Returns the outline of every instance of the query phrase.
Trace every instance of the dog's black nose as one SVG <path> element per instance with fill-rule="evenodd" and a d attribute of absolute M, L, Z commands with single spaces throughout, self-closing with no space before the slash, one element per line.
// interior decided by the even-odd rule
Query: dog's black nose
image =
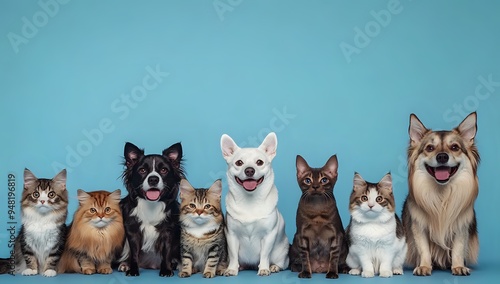
<path fill-rule="evenodd" d="M 255 173 L 255 169 L 251 167 L 249 167 L 245 169 L 245 175 L 248 177 L 253 177 L 254 173 Z"/>
<path fill-rule="evenodd" d="M 444 153 L 439 153 L 436 158 L 437 162 L 441 164 L 444 164 L 448 162 L 449 158 L 448 154 Z"/>
<path fill-rule="evenodd" d="M 150 176 L 148 179 L 148 184 L 152 186 L 154 186 L 158 184 L 159 182 L 159 178 L 156 176 Z"/>

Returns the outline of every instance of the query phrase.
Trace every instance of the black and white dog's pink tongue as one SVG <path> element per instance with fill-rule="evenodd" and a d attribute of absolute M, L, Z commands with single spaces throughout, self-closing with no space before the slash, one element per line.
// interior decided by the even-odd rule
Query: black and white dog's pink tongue
<path fill-rule="evenodd" d="M 160 195 L 160 190 L 156 189 L 151 189 L 145 192 L 147 199 L 151 201 L 157 201 Z"/>
<path fill-rule="evenodd" d="M 435 178 L 440 181 L 449 179 L 450 175 L 449 168 L 447 167 L 439 167 L 435 169 Z"/>
<path fill-rule="evenodd" d="M 242 186 L 243 184 L 243 186 L 246 190 L 250 191 L 254 190 L 257 186 L 257 182 L 256 180 L 252 180 L 251 179 L 243 181 Z"/>

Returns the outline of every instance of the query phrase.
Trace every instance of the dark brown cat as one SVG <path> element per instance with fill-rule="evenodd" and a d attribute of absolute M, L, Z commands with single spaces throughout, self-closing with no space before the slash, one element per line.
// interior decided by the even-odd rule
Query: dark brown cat
<path fill-rule="evenodd" d="M 297 180 L 302 193 L 298 206 L 296 220 L 297 231 L 290 249 L 290 267 L 293 272 L 299 272 L 298 278 L 311 278 L 311 273 L 326 273 L 326 278 L 338 278 L 338 272 L 347 273 L 349 269 L 345 262 L 348 251 L 344 228 L 337 207 L 333 193 L 333 189 L 337 179 L 338 162 L 336 155 L 331 156 L 325 165 L 321 168 L 311 168 L 299 154 L 296 159 Z"/>

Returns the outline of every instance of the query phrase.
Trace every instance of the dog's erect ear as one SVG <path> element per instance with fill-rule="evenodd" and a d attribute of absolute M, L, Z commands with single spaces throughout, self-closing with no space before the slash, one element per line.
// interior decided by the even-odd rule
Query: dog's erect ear
<path fill-rule="evenodd" d="M 298 155 L 296 156 L 296 160 L 297 178 L 298 178 L 302 177 L 310 168 L 306 161 L 302 156 Z"/>
<path fill-rule="evenodd" d="M 460 124 L 456 129 L 464 139 L 468 142 L 472 144 L 474 141 L 475 136 L 477 131 L 477 114 L 478 113 L 474 112 L 470 114 L 460 123 Z"/>
<path fill-rule="evenodd" d="M 189 182 L 185 179 L 181 179 L 179 189 L 180 187 L 180 197 L 181 199 L 185 197 L 185 196 L 189 194 L 193 194 L 195 190 Z"/>
<path fill-rule="evenodd" d="M 380 188 L 386 188 L 391 190 L 392 192 L 392 178 L 391 173 L 387 173 L 378 183 Z"/>
<path fill-rule="evenodd" d="M 262 143 L 259 147 L 259 149 L 265 152 L 268 156 L 271 161 L 276 155 L 277 147 L 277 138 L 276 133 L 272 132 L 267 135 Z"/>
<path fill-rule="evenodd" d="M 328 173 L 333 177 L 337 177 L 338 173 L 338 162 L 337 157 L 336 155 L 332 155 L 323 167 L 322 170 Z"/>
<path fill-rule="evenodd" d="M 168 148 L 164 150 L 163 149 L 162 155 L 171 161 L 172 165 L 176 168 L 179 168 L 181 163 L 182 157 L 182 146 L 180 142 L 172 145 Z"/>
<path fill-rule="evenodd" d="M 221 137 L 221 141 L 220 141 L 222 153 L 225 160 L 228 161 L 228 160 L 234 153 L 236 151 L 239 149 L 240 149 L 234 141 L 229 135 L 225 134 L 224 133 Z"/>
<path fill-rule="evenodd" d="M 419 143 L 425 134 L 429 131 L 418 118 L 415 114 L 411 114 L 410 116 L 409 135 L 412 143 Z"/>
<path fill-rule="evenodd" d="M 356 191 L 365 190 L 366 188 L 367 183 L 366 182 L 359 173 L 355 172 L 355 174 L 353 180 L 353 191 Z"/>
<path fill-rule="evenodd" d="M 29 187 L 33 187 L 35 183 L 37 180 L 37 178 L 29 169 L 25 168 L 24 173 L 24 187 L 25 189 Z"/>
<path fill-rule="evenodd" d="M 128 141 L 125 145 L 124 149 L 125 165 L 128 169 L 132 168 L 135 164 L 144 154 L 144 150 L 139 148 L 133 144 L 129 142 Z"/>

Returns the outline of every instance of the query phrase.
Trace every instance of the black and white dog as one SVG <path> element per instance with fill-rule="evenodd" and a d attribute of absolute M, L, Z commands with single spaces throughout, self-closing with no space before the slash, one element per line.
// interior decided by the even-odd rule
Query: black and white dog
<path fill-rule="evenodd" d="M 120 261 L 119 271 L 125 271 L 127 276 L 139 276 L 139 268 L 152 269 L 160 269 L 159 276 L 169 277 L 174 275 L 174 270 L 180 258 L 180 248 L 179 205 L 177 199 L 180 181 L 184 176 L 182 165 L 182 148 L 180 143 L 174 144 L 163 151 L 161 155 L 156 154 L 144 155 L 144 150 L 127 141 L 124 149 L 125 167 L 122 177 L 127 190 L 129 194 L 121 200 L 120 205 L 123 216 L 126 235 L 126 241 Z"/>

